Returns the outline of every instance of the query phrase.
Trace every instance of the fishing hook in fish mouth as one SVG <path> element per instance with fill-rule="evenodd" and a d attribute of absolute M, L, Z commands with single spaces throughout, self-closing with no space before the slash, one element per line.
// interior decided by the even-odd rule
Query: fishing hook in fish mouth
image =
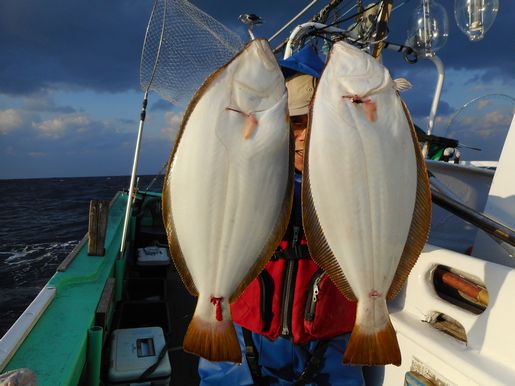
<path fill-rule="evenodd" d="M 373 103 L 371 99 L 370 98 L 366 98 L 360 97 L 358 95 L 355 95 L 351 96 L 342 96 L 342 98 L 346 99 L 350 99 L 352 103 L 357 104 L 366 104 Z"/>
<path fill-rule="evenodd" d="M 361 105 L 365 114 L 365 117 L 371 122 L 375 122 L 377 119 L 377 107 L 375 102 L 370 98 L 361 97 L 357 95 L 351 96 L 342 96 L 343 99 L 350 99 L 352 103 L 357 105 Z"/>
<path fill-rule="evenodd" d="M 225 111 L 231 111 L 236 112 L 245 116 L 246 116 L 243 126 L 242 134 L 244 139 L 249 139 L 255 132 L 258 124 L 258 120 L 253 112 L 246 113 L 238 109 L 227 106 L 226 108 L 225 106 Z"/>

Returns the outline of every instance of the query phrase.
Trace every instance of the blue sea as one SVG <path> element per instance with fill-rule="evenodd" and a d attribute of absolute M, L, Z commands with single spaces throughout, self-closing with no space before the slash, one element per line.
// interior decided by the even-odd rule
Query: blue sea
<path fill-rule="evenodd" d="M 0 180 L 0 196 L 2 200 L 0 211 L 0 336 L 1 338 L 55 272 L 60 263 L 83 237 L 87 231 L 89 206 L 90 200 L 111 200 L 117 191 L 129 189 L 130 176 L 110 177 L 60 178 L 11 180 Z M 143 176 L 139 179 L 138 188 L 145 191 L 151 183 L 150 190 L 158 191 L 162 189 L 163 177 Z"/>

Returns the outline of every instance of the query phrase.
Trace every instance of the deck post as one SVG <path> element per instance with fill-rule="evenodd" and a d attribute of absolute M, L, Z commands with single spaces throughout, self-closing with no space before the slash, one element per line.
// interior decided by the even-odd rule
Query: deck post
<path fill-rule="evenodd" d="M 89 223 L 88 234 L 89 238 L 88 247 L 88 255 L 93 256 L 104 256 L 105 252 L 105 248 L 104 248 L 107 226 L 109 207 L 109 201 L 90 200 L 89 219 Z"/>
<path fill-rule="evenodd" d="M 87 358 L 87 381 L 88 386 L 98 386 L 100 383 L 101 360 L 103 341 L 103 331 L 102 327 L 96 326 L 92 326 L 88 331 Z"/>
<path fill-rule="evenodd" d="M 116 281 L 115 292 L 115 296 L 114 298 L 116 302 L 120 301 L 122 299 L 123 289 L 123 283 L 125 268 L 125 259 L 123 255 L 122 257 L 116 260 L 115 263 L 115 277 Z"/>

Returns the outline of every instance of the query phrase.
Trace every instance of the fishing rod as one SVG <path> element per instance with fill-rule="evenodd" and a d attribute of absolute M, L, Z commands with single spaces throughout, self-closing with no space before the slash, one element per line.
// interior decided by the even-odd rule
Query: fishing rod
<path fill-rule="evenodd" d="M 294 22 L 307 12 L 318 0 L 314 0 L 309 4 L 295 16 L 281 28 L 273 35 L 267 40 L 270 42 L 273 40 Z M 341 2 L 341 1 L 342 0 L 338 1 Z"/>
<path fill-rule="evenodd" d="M 441 192 L 438 188 L 431 184 L 430 188 L 433 202 L 444 209 L 458 216 L 468 222 L 484 231 L 488 234 L 505 243 L 512 247 L 515 247 L 515 230 L 467 206 L 455 199 Z M 513 255 L 514 250 L 512 249 L 507 251 L 512 255 Z"/>
<path fill-rule="evenodd" d="M 327 18 L 328 14 L 340 4 L 344 0 L 333 0 L 309 20 L 310 22 L 324 23 Z M 273 49 L 273 53 L 275 54 L 285 47 L 291 40 L 290 36 L 285 39 L 277 46 Z M 296 19 L 289 22 L 279 31 L 274 34 L 270 40 L 275 37 L 294 21 L 298 18 L 297 17 L 293 18 Z M 300 13 L 305 13 L 306 9 Z"/>

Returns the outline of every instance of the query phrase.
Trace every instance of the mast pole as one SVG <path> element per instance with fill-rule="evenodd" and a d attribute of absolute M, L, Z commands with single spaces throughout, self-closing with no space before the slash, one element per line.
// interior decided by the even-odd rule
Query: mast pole
<path fill-rule="evenodd" d="M 393 0 L 383 0 L 383 5 L 380 12 L 377 28 L 376 37 L 377 42 L 374 46 L 373 52 L 373 56 L 378 60 L 380 56 L 385 43 L 382 41 L 386 38 L 388 31 L 388 24 L 390 16 L 393 6 Z"/>

